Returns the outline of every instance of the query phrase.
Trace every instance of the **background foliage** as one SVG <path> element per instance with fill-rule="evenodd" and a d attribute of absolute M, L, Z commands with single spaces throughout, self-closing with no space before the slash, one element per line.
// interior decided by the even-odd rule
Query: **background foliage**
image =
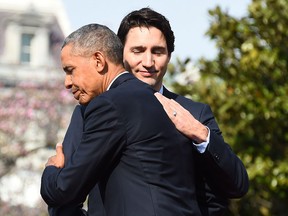
<path fill-rule="evenodd" d="M 41 174 L 45 163 L 48 157 L 54 155 L 56 142 L 62 141 L 74 107 L 76 103 L 71 93 L 63 87 L 63 81 L 52 80 L 48 80 L 44 83 L 32 82 L 18 82 L 14 85 L 9 87 L 1 88 L 0 102 L 2 106 L 0 108 L 0 206 L 0 215 L 11 216 L 17 215 L 42 216 L 47 216 L 47 206 L 41 199 L 39 191 Z"/>
<path fill-rule="evenodd" d="M 63 82 L 56 81 L 51 83 L 47 82 L 44 84 L 46 85 L 26 82 L 19 82 L 17 85 L 10 88 L 2 88 L 2 93 L 0 97 L 1 104 L 4 104 L 0 108 L 0 178 L 8 172 L 10 172 L 11 168 L 15 165 L 16 160 L 20 157 L 26 157 L 32 152 L 36 151 L 37 149 L 50 146 L 54 148 L 55 144 L 58 140 L 59 131 L 63 130 L 67 127 L 75 101 L 69 92 L 63 88 Z M 27 146 L 27 141 L 28 143 L 32 140 L 37 140 L 34 146 Z M 31 134 L 31 127 L 35 132 Z"/>
<path fill-rule="evenodd" d="M 215 42 L 218 49 L 218 55 L 213 60 L 203 58 L 192 64 L 192 59 L 179 60 L 170 65 L 168 75 L 171 79 L 166 80 L 178 93 L 206 103 L 210 104 L 226 140 L 241 158 L 246 166 L 250 177 L 250 190 L 244 198 L 232 201 L 227 215 L 280 216 L 287 215 L 288 193 L 288 99 L 287 95 L 288 91 L 287 73 L 288 67 L 288 0 L 253 0 L 248 8 L 247 15 L 241 18 L 234 18 L 218 7 L 210 11 L 211 20 L 207 35 Z M 17 158 L 26 156 L 30 153 L 23 147 L 28 127 L 31 122 L 37 122 L 37 127 L 45 131 L 44 146 L 54 146 L 57 139 L 55 132 L 66 125 L 74 105 L 73 98 L 69 98 L 66 91 L 62 90 L 62 82 L 43 87 L 39 86 L 20 85 L 1 94 L 0 125 L 0 178 L 13 167 Z M 6 203 L 0 202 L 2 212 L 9 212 L 13 215 L 11 210 L 5 210 Z M 18 125 L 15 130 L 15 121 Z M 29 211 L 31 216 L 33 211 Z"/>
<path fill-rule="evenodd" d="M 235 200 L 231 202 L 229 215 L 260 215 L 267 216 L 274 215 L 281 216 L 287 215 L 288 191 L 288 101 L 287 95 L 288 91 L 287 73 L 288 65 L 288 0 L 253 0 L 248 8 L 247 16 L 240 18 L 233 17 L 218 7 L 208 12 L 211 16 L 210 27 L 206 34 L 216 43 L 218 53 L 215 59 L 210 60 L 203 58 L 196 62 L 201 76 L 200 80 L 196 82 L 192 79 L 186 79 L 186 82 L 179 82 L 179 79 L 169 80 L 170 84 L 178 93 L 209 104 L 212 108 L 226 141 L 230 144 L 235 152 L 240 156 L 248 170 L 250 181 L 250 189 L 247 195 L 241 200 Z M 180 76 L 188 77 L 192 69 L 187 70 L 187 65 L 191 64 L 191 58 L 183 61 L 178 60 L 174 65 L 171 64 L 169 70 L 170 76 Z"/>

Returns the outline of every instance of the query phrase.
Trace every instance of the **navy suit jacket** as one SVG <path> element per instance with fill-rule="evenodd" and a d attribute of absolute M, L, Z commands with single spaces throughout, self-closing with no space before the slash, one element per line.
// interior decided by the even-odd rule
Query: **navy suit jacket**
<path fill-rule="evenodd" d="M 193 152 L 191 141 L 178 132 L 173 124 L 154 95 L 153 89 L 130 74 L 123 74 L 114 81 L 110 90 L 93 99 L 86 108 L 83 116 L 84 126 L 80 144 L 62 169 L 51 166 L 46 167 L 42 175 L 41 188 L 41 196 L 49 206 L 56 208 L 75 205 L 83 202 L 93 187 L 98 183 L 107 216 L 142 216 L 153 215 L 162 216 L 201 215 L 196 199 Z"/>
<path fill-rule="evenodd" d="M 194 150 L 195 170 L 196 184 L 197 198 L 202 215 L 217 216 L 223 215 L 229 204 L 229 199 L 234 198 L 239 198 L 245 195 L 248 191 L 249 185 L 249 181 L 246 169 L 242 162 L 232 150 L 230 146 L 225 142 L 211 109 L 209 105 L 193 101 L 189 99 L 171 92 L 164 87 L 163 91 L 163 95 L 170 99 L 175 100 L 191 113 L 196 119 L 210 129 L 210 140 L 205 152 L 202 154 Z"/>
<path fill-rule="evenodd" d="M 247 192 L 249 183 L 247 173 L 243 164 L 224 141 L 221 135 L 221 132 L 216 122 L 212 112 L 209 106 L 205 104 L 195 102 L 186 98 L 173 93 L 169 91 L 164 87 L 163 95 L 178 102 L 183 106 L 199 121 L 210 128 L 211 137 L 210 138 L 210 142 L 204 154 L 200 154 L 196 150 L 193 152 L 196 165 L 195 169 L 196 177 L 196 183 L 197 199 L 202 215 L 216 216 L 223 215 L 227 207 L 229 198 L 235 198 L 243 196 Z M 70 125 L 65 136 L 63 143 L 63 147 L 66 159 L 70 158 L 72 154 L 80 143 L 83 129 L 83 115 L 85 107 L 83 106 L 77 106 L 72 116 Z M 88 207 L 89 216 L 105 216 L 105 212 L 99 190 L 98 185 L 96 185 L 89 194 Z M 60 208 L 62 215 L 70 215 L 67 206 Z M 71 212 L 79 212 L 79 209 L 68 206 Z M 52 215 L 60 215 L 58 214 L 49 214 Z M 77 206 L 81 208 L 81 205 Z M 68 214 L 65 213 L 66 210 Z"/>

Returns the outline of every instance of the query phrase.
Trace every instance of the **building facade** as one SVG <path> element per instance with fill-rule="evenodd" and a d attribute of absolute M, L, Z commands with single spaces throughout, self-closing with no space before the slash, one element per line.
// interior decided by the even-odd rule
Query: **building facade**
<path fill-rule="evenodd" d="M 58 79 L 59 73 L 60 60 L 59 56 L 61 44 L 65 36 L 69 31 L 69 23 L 64 9 L 61 0 L 0 0 L 0 82 L 4 85 L 13 85 L 18 82 L 40 82 L 47 81 L 47 76 L 49 76 L 49 80 Z"/>
<path fill-rule="evenodd" d="M 41 198 L 39 192 L 41 175 L 45 164 L 49 156 L 55 154 L 53 147 L 56 143 L 62 141 L 75 103 L 73 98 L 65 88 L 63 83 L 64 73 L 60 64 L 60 51 L 64 38 L 70 31 L 69 23 L 61 0 L 0 0 L 0 119 L 0 215 L 17 215 L 30 216 L 47 215 L 47 207 Z"/>

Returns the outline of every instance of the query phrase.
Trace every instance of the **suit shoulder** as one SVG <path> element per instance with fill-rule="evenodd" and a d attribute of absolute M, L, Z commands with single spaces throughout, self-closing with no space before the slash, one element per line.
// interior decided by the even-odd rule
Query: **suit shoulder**
<path fill-rule="evenodd" d="M 153 96 L 155 91 L 154 91 L 151 86 L 135 78 L 136 79 L 131 79 L 124 82 L 112 89 L 102 94 L 104 96 L 109 98 L 113 98 L 113 101 L 117 101 L 121 100 L 126 101 L 129 99 L 136 98 L 138 97 L 140 100 L 140 97 L 147 96 L 151 97 L 152 94 Z"/>
<path fill-rule="evenodd" d="M 201 102 L 195 101 L 191 99 L 180 95 L 170 91 L 166 90 L 167 91 L 164 91 L 163 95 L 169 98 L 174 100 L 180 104 L 184 107 L 190 107 L 192 106 L 197 108 L 204 109 L 205 107 L 209 108 L 211 107 L 207 104 Z"/>

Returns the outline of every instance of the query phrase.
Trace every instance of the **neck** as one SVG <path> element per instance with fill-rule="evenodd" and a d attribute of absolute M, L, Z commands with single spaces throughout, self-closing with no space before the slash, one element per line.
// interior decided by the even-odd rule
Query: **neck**
<path fill-rule="evenodd" d="M 114 79 L 120 74 L 126 71 L 124 67 L 121 65 L 109 65 L 110 69 L 109 67 L 105 75 L 103 85 L 103 89 L 104 91 L 102 92 L 106 91 Z"/>
<path fill-rule="evenodd" d="M 152 87 L 155 91 L 159 92 L 162 86 L 162 82 L 160 83 L 155 84 L 157 85 L 152 86 Z"/>

